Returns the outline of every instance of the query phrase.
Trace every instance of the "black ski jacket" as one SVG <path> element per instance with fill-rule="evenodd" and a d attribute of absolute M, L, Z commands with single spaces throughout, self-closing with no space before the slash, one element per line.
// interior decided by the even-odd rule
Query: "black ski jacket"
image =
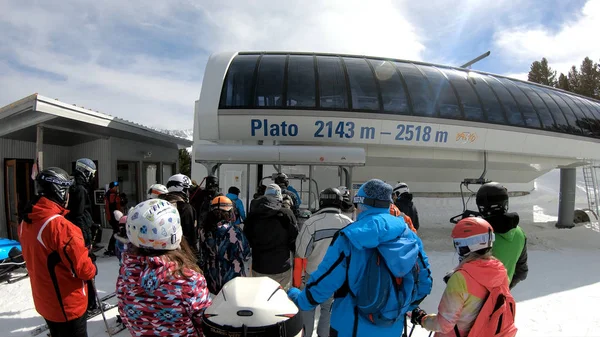
<path fill-rule="evenodd" d="M 403 213 L 410 217 L 412 221 L 414 227 L 417 231 L 420 227 L 418 211 L 412 200 L 413 198 L 411 193 L 404 193 L 396 200 L 395 204 L 399 209 Z"/>
<path fill-rule="evenodd" d="M 75 184 L 71 186 L 69 193 L 68 214 L 64 217 L 81 229 L 83 235 L 85 246 L 90 246 L 92 243 L 92 228 L 94 224 L 92 216 L 92 212 L 89 185 L 85 180 L 80 173 L 76 171 L 74 174 L 75 178 Z"/>
<path fill-rule="evenodd" d="M 295 252 L 295 242 L 298 235 L 298 229 L 295 216 L 291 210 L 281 206 L 281 202 L 270 196 L 263 196 L 253 201 L 255 202 L 249 213 L 244 223 L 244 232 L 252 249 L 253 263 L 252 268 L 258 272 L 264 274 L 278 274 L 290 270 L 291 266 L 291 258 Z"/>
<path fill-rule="evenodd" d="M 163 199 L 171 203 L 176 206 L 180 216 L 183 235 L 186 238 L 187 242 L 194 251 L 197 251 L 198 234 L 196 226 L 196 213 L 193 207 L 187 201 L 187 197 L 178 192 L 172 192 L 170 193 L 159 195 L 159 199 Z"/>

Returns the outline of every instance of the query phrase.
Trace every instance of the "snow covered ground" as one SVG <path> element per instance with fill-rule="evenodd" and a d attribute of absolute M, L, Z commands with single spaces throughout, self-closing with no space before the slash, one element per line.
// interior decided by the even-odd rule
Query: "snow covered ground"
<path fill-rule="evenodd" d="M 558 209 L 558 171 L 553 171 L 537 179 L 537 189 L 527 196 L 511 198 L 510 209 L 519 213 L 521 220 L 520 224 L 527 233 L 529 254 L 529 277 L 512 291 L 517 303 L 517 316 L 518 336 L 600 336 L 600 317 L 596 304 L 600 299 L 600 229 L 597 222 L 567 230 L 554 228 Z M 453 250 L 449 235 L 452 227 L 447 219 L 462 212 L 461 198 L 414 198 L 419 211 L 421 220 L 420 235 L 423 239 L 431 263 L 434 280 L 434 290 L 421 306 L 428 312 L 434 312 L 444 288 L 442 277 L 457 264 L 457 257 Z M 24 280 L 13 284 L 0 284 L 0 336 L 31 336 L 28 331 L 44 322 L 34 309 L 29 281 Z M 98 264 L 100 271 L 96 281 L 101 295 L 114 291 L 118 265 L 115 258 L 98 258 Z M 107 336 L 101 316 L 97 316 L 88 323 L 89 337 Z M 587 208 L 587 201 L 582 189 L 583 183 L 579 178 L 576 208 Z M 429 336 L 427 332 L 417 327 L 412 335 L 419 337 Z M 107 315 L 112 321 L 118 310 L 113 309 Z M 124 331 L 116 336 L 129 336 L 128 332 Z M 474 199 L 468 206 L 475 210 Z"/>

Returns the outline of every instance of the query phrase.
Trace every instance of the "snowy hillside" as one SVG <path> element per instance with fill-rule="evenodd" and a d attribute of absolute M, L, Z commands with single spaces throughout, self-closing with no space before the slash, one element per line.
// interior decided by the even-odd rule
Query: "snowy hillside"
<path fill-rule="evenodd" d="M 172 130 L 164 129 L 156 129 L 156 130 L 169 135 L 189 140 L 193 140 L 193 129 Z"/>

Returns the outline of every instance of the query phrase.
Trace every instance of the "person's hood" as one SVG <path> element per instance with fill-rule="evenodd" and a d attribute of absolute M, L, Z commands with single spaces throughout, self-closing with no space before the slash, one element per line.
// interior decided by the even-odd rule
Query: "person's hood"
<path fill-rule="evenodd" d="M 161 256 L 142 256 L 125 253 L 122 260 L 123 267 L 131 270 L 140 271 L 139 277 L 140 281 L 138 286 L 149 294 L 153 294 L 156 290 L 161 288 L 164 281 L 171 275 L 170 271 L 174 270 L 177 266 L 175 262 L 169 261 L 165 258 Z"/>
<path fill-rule="evenodd" d="M 44 222 L 50 217 L 57 214 L 64 216 L 69 213 L 69 211 L 56 203 L 45 197 L 42 197 L 33 204 L 30 210 L 26 215 L 27 219 L 29 219 L 33 222 Z M 26 222 L 30 223 L 29 221 Z"/>
<path fill-rule="evenodd" d="M 459 267 L 468 273 L 474 280 L 487 288 L 491 288 L 501 286 L 504 282 L 508 288 L 508 277 L 507 272 L 502 262 L 494 258 L 492 259 L 479 259 L 468 262 Z"/>
<path fill-rule="evenodd" d="M 404 219 L 390 215 L 388 208 L 378 208 L 367 206 L 365 210 L 358 214 L 356 222 L 349 225 L 342 231 L 345 235 L 356 248 L 360 249 L 373 248 L 377 247 L 380 243 L 392 240 L 400 236 L 407 228 Z"/>
<path fill-rule="evenodd" d="M 516 228 L 519 222 L 519 217 L 517 213 L 505 213 L 505 214 L 487 217 L 483 218 L 493 227 L 495 235 L 500 235 L 507 240 L 512 241 L 515 233 L 514 229 Z"/>
<path fill-rule="evenodd" d="M 232 193 L 228 193 L 227 195 L 226 193 L 226 197 L 230 199 L 230 200 L 234 202 L 239 199 L 238 196 L 238 195 Z"/>
<path fill-rule="evenodd" d="M 265 217 L 274 216 L 279 212 L 282 207 L 282 202 L 278 200 L 273 196 L 262 196 L 255 200 L 255 204 L 253 205 L 254 209 L 252 211 Z"/>

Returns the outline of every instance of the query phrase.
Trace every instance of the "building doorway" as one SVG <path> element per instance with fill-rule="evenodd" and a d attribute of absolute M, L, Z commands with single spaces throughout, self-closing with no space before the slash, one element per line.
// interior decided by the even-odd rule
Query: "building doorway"
<path fill-rule="evenodd" d="M 7 225 L 7 232 L 10 239 L 18 240 L 18 233 L 17 229 L 20 222 L 23 218 L 24 209 L 35 194 L 34 182 L 31 176 L 31 172 L 34 161 L 29 159 L 6 159 L 4 164 L 5 166 L 5 192 L 4 190 L 6 203 L 5 208 L 7 211 L 6 221 Z"/>
<path fill-rule="evenodd" d="M 152 185 L 158 183 L 160 179 L 159 176 L 159 171 L 160 163 L 151 163 L 143 162 L 142 178 L 143 198 L 146 199 L 146 193 Z"/>
<path fill-rule="evenodd" d="M 139 197 L 138 174 L 139 170 L 137 162 L 117 161 L 117 180 L 119 184 L 119 189 L 120 193 L 124 193 L 127 198 L 126 210 L 136 205 L 140 202 Z"/>

